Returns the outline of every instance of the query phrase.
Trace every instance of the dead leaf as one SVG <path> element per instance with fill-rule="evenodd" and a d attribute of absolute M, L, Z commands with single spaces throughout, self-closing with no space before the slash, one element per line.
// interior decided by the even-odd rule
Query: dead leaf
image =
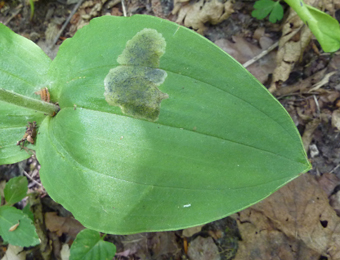
<path fill-rule="evenodd" d="M 318 182 L 320 186 L 327 195 L 328 196 L 330 196 L 333 192 L 335 187 L 340 184 L 340 180 L 335 174 L 329 173 L 324 173 L 323 175 L 318 178 L 317 179 Z"/>
<path fill-rule="evenodd" d="M 340 192 L 338 191 L 337 193 L 333 194 L 330 198 L 330 204 L 337 214 L 339 217 L 340 215 Z"/>
<path fill-rule="evenodd" d="M 75 238 L 79 232 L 85 228 L 80 222 L 75 219 L 68 217 L 63 217 L 57 216 L 57 212 L 48 212 L 46 213 L 45 214 L 45 220 L 46 228 L 52 232 L 56 232 L 58 236 L 60 236 L 64 233 L 69 235 L 70 236 L 75 239 Z"/>
<path fill-rule="evenodd" d="M 183 24 L 184 26 L 192 28 L 202 35 L 205 29 L 204 23 L 216 24 L 220 23 L 228 18 L 230 14 L 234 12 L 231 0 L 224 2 L 217 0 L 200 0 L 194 3 L 189 3 L 189 1 L 175 0 L 174 7 L 172 14 L 178 14 L 178 19 L 177 17 L 176 23 Z"/>
<path fill-rule="evenodd" d="M 242 64 L 250 60 L 262 52 L 263 50 L 257 46 L 247 41 L 241 36 L 234 36 L 232 38 L 234 42 L 232 42 L 226 39 L 220 39 L 215 42 L 216 46 L 217 45 L 235 59 Z M 273 51 L 248 67 L 246 69 L 262 83 L 268 80 L 268 75 L 274 71 L 275 65 L 275 57 L 276 53 L 277 52 Z"/>
<path fill-rule="evenodd" d="M 303 255 L 303 259 L 319 259 L 315 252 L 326 257 L 330 260 L 340 259 L 340 249 L 338 245 L 340 244 L 340 219 L 329 204 L 327 195 L 319 185 L 314 176 L 308 174 L 304 174 L 279 190 L 266 199 L 246 210 L 239 213 L 238 224 L 244 241 L 248 241 L 247 236 L 258 238 L 252 240 L 260 245 L 259 239 L 263 239 L 261 248 L 265 247 L 266 250 L 257 250 L 264 254 L 261 259 L 275 259 L 273 258 L 266 258 L 269 250 L 277 256 L 279 244 L 282 250 L 290 252 L 280 252 L 281 259 L 299 259 L 298 255 Z M 240 242 L 240 247 L 237 255 L 250 255 L 246 252 L 253 252 L 255 246 L 248 242 Z M 268 242 L 277 245 L 275 252 L 268 246 Z M 272 243 L 275 238 L 279 238 L 278 243 Z M 259 259 L 261 258 L 249 258 L 245 257 L 244 259 Z M 284 257 L 286 253 L 290 255 Z M 287 239 L 283 240 L 282 236 Z"/>
<path fill-rule="evenodd" d="M 239 247 L 234 260 L 253 260 L 276 259 L 282 259 L 287 260 L 300 259 L 319 260 L 320 254 L 312 250 L 308 249 L 304 243 L 292 237 L 288 237 L 282 232 L 276 228 L 274 223 L 262 213 L 251 208 L 249 208 L 241 212 L 237 220 L 243 241 L 239 241 Z"/>
<path fill-rule="evenodd" d="M 283 26 L 281 38 L 279 42 L 279 49 L 276 60 L 277 61 L 277 65 L 273 74 L 273 80 L 271 86 L 268 90 L 272 93 L 276 91 L 278 86 L 289 78 L 289 75 L 293 68 L 295 64 L 301 57 L 312 36 L 312 34 L 308 27 L 303 25 L 304 24 L 293 9 L 290 8 L 288 17 Z"/>
<path fill-rule="evenodd" d="M 316 129 L 319 125 L 321 121 L 320 120 L 319 118 L 316 118 L 307 124 L 304 132 L 302 136 L 302 140 L 304 147 L 304 148 L 307 153 L 308 149 L 308 148 L 313 138 L 313 134 Z"/>
<path fill-rule="evenodd" d="M 205 238 L 198 236 L 197 238 L 190 243 L 188 250 L 188 255 L 189 259 L 194 260 L 217 260 L 221 259 L 218 249 L 212 238 L 210 237 Z"/>

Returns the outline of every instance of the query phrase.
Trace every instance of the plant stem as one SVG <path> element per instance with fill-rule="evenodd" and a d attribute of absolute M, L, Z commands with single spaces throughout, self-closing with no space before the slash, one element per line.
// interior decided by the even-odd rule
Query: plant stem
<path fill-rule="evenodd" d="M 53 116 L 58 112 L 60 108 L 57 105 L 38 100 L 13 92 L 0 88 L 0 101 L 2 101 L 19 106 L 42 112 L 48 115 Z"/>

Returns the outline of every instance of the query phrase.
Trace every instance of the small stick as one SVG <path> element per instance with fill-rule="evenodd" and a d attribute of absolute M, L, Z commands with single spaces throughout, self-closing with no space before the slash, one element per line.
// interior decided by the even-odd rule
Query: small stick
<path fill-rule="evenodd" d="M 73 16 L 80 6 L 83 1 L 84 0 L 79 0 L 75 7 L 73 9 L 69 16 L 65 22 L 55 38 L 50 47 L 52 49 L 58 40 L 60 36 L 65 29 L 68 24 Z"/>
<path fill-rule="evenodd" d="M 35 180 L 25 171 L 22 172 L 26 175 L 24 176 L 26 176 L 33 182 L 38 185 L 38 186 L 43 187 L 42 184 L 41 184 Z"/>
<path fill-rule="evenodd" d="M 122 8 L 124 17 L 127 17 L 126 7 L 125 4 L 125 0 L 121 0 Z"/>
<path fill-rule="evenodd" d="M 265 56 L 266 55 L 278 46 L 279 42 L 277 42 L 275 43 L 268 48 L 268 49 L 263 51 L 258 55 L 254 57 L 250 60 L 244 63 L 243 66 L 246 68 L 257 61 L 258 60 Z"/>

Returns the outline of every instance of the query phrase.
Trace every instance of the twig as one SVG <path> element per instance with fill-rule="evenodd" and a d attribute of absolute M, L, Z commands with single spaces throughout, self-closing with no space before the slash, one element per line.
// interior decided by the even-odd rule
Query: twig
<path fill-rule="evenodd" d="M 127 17 L 126 6 L 125 4 L 125 0 L 121 0 L 122 8 L 124 17 Z"/>
<path fill-rule="evenodd" d="M 243 66 L 246 68 L 257 61 L 258 60 L 265 56 L 266 55 L 278 46 L 279 42 L 277 42 L 275 43 L 268 48 L 268 49 L 263 51 L 258 55 L 254 57 L 250 60 L 244 63 Z"/>
<path fill-rule="evenodd" d="M 25 177 L 27 177 L 33 182 L 42 188 L 43 188 L 42 184 L 41 184 L 35 180 L 25 171 L 22 172 L 27 176 Z"/>
<path fill-rule="evenodd" d="M 69 16 L 65 22 L 55 38 L 50 47 L 50 49 L 52 49 L 58 40 L 60 36 L 65 29 L 68 24 L 73 16 L 80 6 L 83 1 L 84 0 L 79 0 L 75 7 L 73 9 Z"/>

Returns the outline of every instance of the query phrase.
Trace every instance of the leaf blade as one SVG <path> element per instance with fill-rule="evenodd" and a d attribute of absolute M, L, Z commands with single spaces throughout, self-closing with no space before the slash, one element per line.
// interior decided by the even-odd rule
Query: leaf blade
<path fill-rule="evenodd" d="M 20 201 L 25 197 L 27 196 L 28 184 L 26 177 L 22 176 L 18 176 L 20 177 L 15 177 L 10 179 L 6 185 L 4 191 L 5 198 L 7 205 L 11 205 L 16 203 Z"/>
<path fill-rule="evenodd" d="M 253 76 L 227 54 L 204 38 L 175 24 L 154 17 L 134 16 L 129 18 L 105 17 L 92 20 L 89 26 L 82 29 L 62 46 L 58 55 L 51 65 L 50 75 L 53 79 L 53 89 L 61 89 L 59 94 L 61 110 L 54 119 L 47 119 L 42 123 L 40 136 L 37 141 L 37 156 L 42 165 L 40 173 L 44 186 L 52 197 L 70 211 L 86 226 L 95 230 L 118 234 L 177 229 L 205 223 L 228 215 L 246 207 L 266 197 L 283 185 L 310 168 L 298 132 L 288 114 L 284 109 Z M 170 96 L 162 102 L 159 119 L 154 123 L 124 115 L 118 107 L 109 106 L 104 99 L 104 80 L 110 69 L 119 66 L 117 59 L 131 38 L 146 27 L 161 31 L 167 45 L 166 50 L 160 61 L 160 69 L 166 71 L 168 76 L 159 89 Z M 83 54 L 73 55 L 84 43 L 95 50 L 91 55 Z M 117 44 L 112 48 L 115 39 Z"/>

